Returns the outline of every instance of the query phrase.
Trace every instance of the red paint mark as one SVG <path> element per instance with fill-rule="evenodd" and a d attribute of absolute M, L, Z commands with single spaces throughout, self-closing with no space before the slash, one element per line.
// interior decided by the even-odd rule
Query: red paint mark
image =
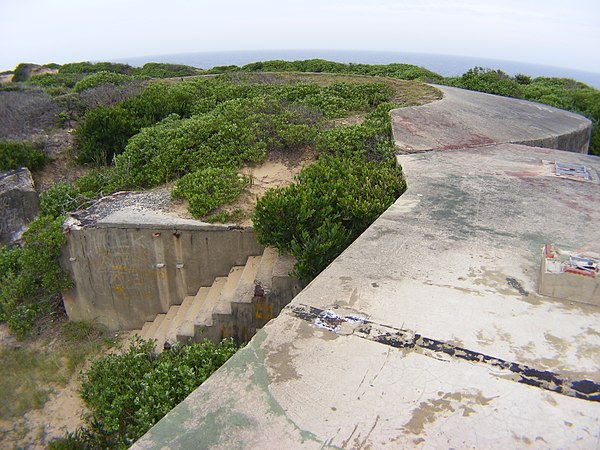
<path fill-rule="evenodd" d="M 421 136 L 420 132 L 421 130 L 409 119 L 405 117 L 398 116 L 394 116 L 394 121 L 397 124 L 402 128 L 409 133 L 414 135 Z"/>
<path fill-rule="evenodd" d="M 580 269 L 568 267 L 564 268 L 564 272 L 570 273 L 577 274 L 593 278 L 595 278 L 596 274 L 595 272 L 591 272 Z"/>
<path fill-rule="evenodd" d="M 511 171 L 505 171 L 505 175 L 521 178 L 531 177 L 535 177 L 539 176 L 539 173 L 533 172 L 523 171 L 519 172 Z"/>
<path fill-rule="evenodd" d="M 551 246 L 550 244 L 546 244 L 545 247 L 545 257 L 549 259 L 551 259 L 555 257 L 555 255 L 551 250 Z"/>
<path fill-rule="evenodd" d="M 464 141 L 454 143 L 445 145 L 438 148 L 441 150 L 451 150 L 469 148 L 479 147 L 493 144 L 497 144 L 494 140 L 486 136 L 473 133 Z"/>

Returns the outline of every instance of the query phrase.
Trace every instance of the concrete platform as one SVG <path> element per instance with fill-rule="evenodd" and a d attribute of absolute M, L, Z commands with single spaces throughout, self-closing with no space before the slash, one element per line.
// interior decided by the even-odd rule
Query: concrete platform
<path fill-rule="evenodd" d="M 392 112 L 394 137 L 400 153 L 411 153 L 416 151 L 449 150 L 504 143 L 517 143 L 534 146 L 587 153 L 591 129 L 591 122 L 582 116 L 542 104 L 444 86 L 435 86 L 444 92 L 443 99 L 418 107 L 396 109 Z"/>
<path fill-rule="evenodd" d="M 548 162 L 579 163 L 598 176 L 600 157 L 507 143 L 451 148 L 459 135 L 450 130 L 445 141 L 441 131 L 437 151 L 399 155 L 408 183 L 408 191 L 243 349 L 135 444 L 136 449 L 244 448 L 598 448 L 600 444 L 600 307 L 537 294 L 543 248 L 549 242 L 575 249 L 600 251 L 600 185 L 561 177 L 547 171 Z M 503 115 L 506 105 L 494 110 L 494 101 L 478 93 L 459 94 L 472 98 L 474 110 L 485 110 L 490 117 Z M 545 128 L 543 120 L 527 114 L 517 118 L 516 140 L 522 140 L 521 130 Z M 438 135 L 424 128 L 436 121 L 433 111 L 412 135 Z M 581 117 L 561 133 L 580 130 Z M 477 122 L 460 124 L 464 129 L 479 130 Z M 405 138 L 400 132 L 395 139 L 401 144 Z M 565 124 L 574 116 L 564 112 Z M 412 144 L 410 151 L 426 149 Z M 457 124 L 460 114 L 450 115 Z M 549 131 L 548 139 L 560 139 Z M 395 112 L 395 131 L 400 126 Z"/>

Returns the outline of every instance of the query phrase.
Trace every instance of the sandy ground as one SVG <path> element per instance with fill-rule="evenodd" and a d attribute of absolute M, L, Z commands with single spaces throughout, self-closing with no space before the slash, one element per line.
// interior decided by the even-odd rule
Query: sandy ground
<path fill-rule="evenodd" d="M 66 432 L 75 430 L 83 424 L 82 417 L 86 410 L 78 394 L 78 390 L 80 385 L 79 374 L 75 373 L 64 387 L 52 386 L 52 392 L 43 408 L 29 411 L 21 417 L 10 420 L 0 420 L 0 435 L 3 439 L 0 443 L 0 449 L 45 449 L 51 440 L 64 436 Z M 35 346 L 37 342 L 18 342 L 8 331 L 6 324 L 0 324 L 0 347 L 9 348 L 26 345 Z"/>
<path fill-rule="evenodd" d="M 241 211 L 241 219 L 235 222 L 241 226 L 252 226 L 251 216 L 254 210 L 258 198 L 262 197 L 268 189 L 282 187 L 291 184 L 303 168 L 311 164 L 315 161 L 315 154 L 313 150 L 309 148 L 298 152 L 292 155 L 278 156 L 271 157 L 261 165 L 244 167 L 239 173 L 251 179 L 251 184 L 236 202 L 219 208 L 217 212 L 224 210 L 230 212 L 238 210 Z"/>
<path fill-rule="evenodd" d="M 47 448 L 47 444 L 54 439 L 64 437 L 66 432 L 73 432 L 83 424 L 82 417 L 86 410 L 78 394 L 79 384 L 79 375 L 75 374 L 65 387 L 55 388 L 45 405 L 42 409 L 32 410 L 14 421 L 0 420 L 0 433 L 6 433 L 0 446 L 4 448 L 18 448 L 35 450 Z"/>

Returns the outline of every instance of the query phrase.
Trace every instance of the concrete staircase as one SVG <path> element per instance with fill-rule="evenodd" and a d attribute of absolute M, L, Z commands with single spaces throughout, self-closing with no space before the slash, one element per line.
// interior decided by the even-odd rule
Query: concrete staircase
<path fill-rule="evenodd" d="M 180 305 L 171 306 L 166 314 L 158 314 L 153 322 L 146 322 L 140 330 L 136 330 L 133 334 L 145 339 L 155 339 L 157 351 L 161 351 L 166 344 L 200 342 L 203 338 L 218 342 L 225 338 L 232 338 L 239 342 L 248 342 L 256 331 L 277 315 L 303 287 L 299 280 L 289 275 L 296 261 L 288 255 L 279 255 L 275 248 L 266 248 L 262 256 L 250 256 L 244 266 L 234 266 L 226 277 L 217 277 L 210 287 L 201 287 L 195 295 L 185 297 Z"/>

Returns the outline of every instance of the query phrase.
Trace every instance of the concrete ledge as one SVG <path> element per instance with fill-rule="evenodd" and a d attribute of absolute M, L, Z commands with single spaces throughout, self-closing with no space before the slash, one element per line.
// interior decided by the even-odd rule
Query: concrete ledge
<path fill-rule="evenodd" d="M 582 116 L 546 105 L 515 99 L 465 90 L 446 86 L 435 86 L 444 92 L 443 99 L 421 106 L 397 109 L 392 111 L 392 122 L 395 141 L 400 153 L 409 153 L 434 150 L 450 150 L 505 143 L 515 143 L 571 151 L 586 154 L 588 150 L 591 127 L 591 121 Z"/>

